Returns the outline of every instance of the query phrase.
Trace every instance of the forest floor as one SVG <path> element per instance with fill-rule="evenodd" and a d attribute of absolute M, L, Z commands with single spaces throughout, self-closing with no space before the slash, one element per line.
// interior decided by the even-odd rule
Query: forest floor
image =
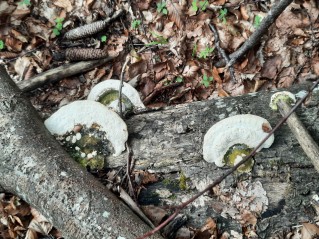
<path fill-rule="evenodd" d="M 222 97 L 236 96 L 253 92 L 278 88 L 287 88 L 295 84 L 303 83 L 308 77 L 319 75 L 319 60 L 318 47 L 319 23 L 318 18 L 319 14 L 318 1 L 312 0 L 294 0 L 271 26 L 256 45 L 243 57 L 233 65 L 234 77 L 230 73 L 229 69 L 218 64 L 224 59 L 219 53 L 215 44 L 215 36 L 208 24 L 213 24 L 217 29 L 221 46 L 228 55 L 235 52 L 259 26 L 270 10 L 277 1 L 249 0 L 123 0 L 106 1 L 100 0 L 17 0 L 0 1 L 0 52 L 1 64 L 5 64 L 8 71 L 16 83 L 29 80 L 38 74 L 65 64 L 68 61 L 57 57 L 68 49 L 75 48 L 79 51 L 84 48 L 101 49 L 109 55 L 117 56 L 114 60 L 85 73 L 64 78 L 53 84 L 48 84 L 28 93 L 32 103 L 43 117 L 48 116 L 62 106 L 79 99 L 85 99 L 93 86 L 102 81 L 110 79 L 120 79 L 123 71 L 123 80 L 135 86 L 139 93 L 144 104 L 148 107 L 159 107 Z M 1 218 L 0 227 L 2 238 L 14 238 L 28 234 L 26 238 L 41 238 L 46 232 L 36 233 L 37 229 L 27 230 L 26 222 L 39 217 L 35 211 L 30 217 L 30 209 L 24 206 L 17 210 L 18 199 L 12 195 L 0 194 L 0 214 Z M 115 19 L 104 29 L 94 35 L 75 40 L 67 40 L 64 34 L 76 27 L 108 18 L 118 9 L 124 9 L 124 14 Z"/>

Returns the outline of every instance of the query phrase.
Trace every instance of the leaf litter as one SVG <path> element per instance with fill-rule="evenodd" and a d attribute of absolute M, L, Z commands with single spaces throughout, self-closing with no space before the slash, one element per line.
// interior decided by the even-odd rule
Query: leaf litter
<path fill-rule="evenodd" d="M 240 95 L 258 91 L 286 87 L 303 82 L 306 77 L 319 74 L 318 31 L 319 24 L 318 20 L 319 12 L 316 0 L 302 1 L 295 1 L 281 14 L 258 45 L 252 49 L 234 65 L 237 82 L 232 82 L 228 70 L 223 67 L 216 68 L 215 64 L 222 59 L 215 48 L 213 34 L 208 27 L 208 23 L 214 24 L 218 31 L 221 47 L 229 54 L 237 50 L 259 26 L 261 22 L 276 1 L 270 1 L 190 0 L 138 0 L 130 3 L 120 0 L 113 1 L 91 0 L 78 1 L 74 0 L 36 1 L 21 1 L 0 1 L 0 39 L 5 47 L 0 50 L 0 60 L 4 63 L 16 82 L 27 81 L 35 75 L 66 63 L 66 60 L 54 61 L 54 52 L 66 52 L 73 47 L 84 48 L 91 48 L 90 53 L 95 52 L 118 56 L 113 62 L 83 74 L 66 78 L 54 84 L 47 85 L 30 93 L 31 101 L 38 111 L 45 117 L 66 103 L 85 98 L 92 87 L 99 82 L 113 78 L 119 78 L 126 56 L 130 58 L 129 64 L 124 70 L 124 81 L 134 84 L 148 108 L 222 97 Z M 24 216 L 30 215 L 30 209 L 24 210 L 21 216 L 17 216 L 14 201 L 19 199 L 12 196 L 8 203 L 5 195 L 1 193 L 1 228 L 5 228 L 3 238 L 13 238 L 22 232 L 27 233 L 32 238 L 36 238 L 35 228 L 27 229 Z M 106 19 L 119 9 L 123 9 L 127 13 L 93 35 L 82 39 L 69 41 L 63 36 L 74 28 Z M 263 206 L 257 203 L 251 208 L 255 198 L 241 201 L 241 207 L 229 204 L 238 211 L 240 216 L 235 216 L 244 224 L 255 225 L 256 219 Z M 300 238 L 310 238 L 319 231 L 314 224 L 304 223 L 300 233 Z M 215 236 L 213 219 L 208 219 L 208 223 L 202 227 L 209 227 L 212 232 L 209 236 Z M 144 180 L 152 182 L 157 180 L 156 175 L 144 174 Z M 59 35 L 54 31 L 60 21 Z M 244 190 L 243 184 L 237 190 Z M 220 238 L 228 238 L 223 234 Z"/>

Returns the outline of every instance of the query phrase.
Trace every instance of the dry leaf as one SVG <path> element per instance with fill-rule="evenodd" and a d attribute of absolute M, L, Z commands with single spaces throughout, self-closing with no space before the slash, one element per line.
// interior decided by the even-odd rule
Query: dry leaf
<path fill-rule="evenodd" d="M 169 15 L 171 19 L 176 25 L 179 29 L 182 29 L 183 25 L 183 19 L 182 21 L 183 15 L 182 8 L 179 4 L 177 0 L 177 2 L 172 0 L 166 2 L 167 6 L 167 8 Z"/>
<path fill-rule="evenodd" d="M 314 239 L 318 238 L 319 234 L 319 227 L 315 224 L 307 223 L 303 223 L 303 227 L 301 231 L 301 236 L 302 234 L 301 238 L 304 239 Z"/>
<path fill-rule="evenodd" d="M 167 214 L 167 211 L 159 207 L 153 206 L 154 205 L 150 205 L 146 206 L 141 206 L 141 208 L 145 215 L 153 222 L 155 226 L 159 225 Z"/>

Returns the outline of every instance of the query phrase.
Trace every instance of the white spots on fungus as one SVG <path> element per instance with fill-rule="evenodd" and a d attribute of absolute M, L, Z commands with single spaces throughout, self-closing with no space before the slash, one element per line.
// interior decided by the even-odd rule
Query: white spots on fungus
<path fill-rule="evenodd" d="M 67 176 L 67 173 L 65 171 L 61 171 L 63 172 L 60 172 L 60 176 L 65 177 Z"/>
<path fill-rule="evenodd" d="M 79 133 L 76 133 L 75 138 L 76 136 L 76 140 L 80 140 L 82 136 L 81 133 L 77 132 Z"/>
<path fill-rule="evenodd" d="M 77 125 L 84 125 L 89 128 L 93 125 L 98 125 L 100 131 L 104 131 L 106 133 L 106 137 L 110 142 L 114 149 L 114 156 L 117 156 L 121 154 L 121 152 L 125 150 L 125 142 L 127 141 L 128 135 L 127 128 L 125 122 L 117 114 L 98 102 L 87 100 L 83 100 L 81 101 L 76 101 L 67 105 L 62 107 L 44 122 L 44 123 L 47 128 L 52 134 L 59 135 L 63 135 L 71 131 Z M 78 136 L 72 136 L 72 142 L 77 139 Z"/>

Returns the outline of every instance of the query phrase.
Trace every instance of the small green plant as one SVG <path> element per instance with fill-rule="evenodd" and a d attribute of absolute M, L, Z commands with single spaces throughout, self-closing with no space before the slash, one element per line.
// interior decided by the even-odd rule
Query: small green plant
<path fill-rule="evenodd" d="M 228 13 L 227 9 L 220 9 L 218 18 L 225 24 L 226 24 L 227 20 L 226 19 L 227 11 Z"/>
<path fill-rule="evenodd" d="M 140 24 L 141 24 L 141 20 L 138 20 L 137 19 L 133 20 L 133 22 L 131 24 L 131 28 L 133 29 L 137 29 Z"/>
<path fill-rule="evenodd" d="M 254 24 L 253 24 L 255 28 L 258 28 L 260 26 L 262 19 L 262 17 L 258 15 L 256 15 L 254 19 Z"/>
<path fill-rule="evenodd" d="M 197 12 L 198 10 L 199 9 L 203 11 L 205 11 L 208 5 L 208 0 L 205 0 L 197 2 L 197 0 L 193 0 L 192 3 L 192 7 L 193 11 Z"/>
<path fill-rule="evenodd" d="M 208 87 L 209 86 L 212 81 L 213 83 L 213 77 L 209 77 L 205 74 L 203 75 L 202 84 L 206 87 Z"/>
<path fill-rule="evenodd" d="M 54 27 L 53 32 L 55 36 L 59 36 L 60 34 L 60 32 L 63 28 L 63 24 L 64 18 L 56 18 L 55 20 L 56 24 L 55 29 Z"/>
<path fill-rule="evenodd" d="M 157 12 L 161 13 L 165 15 L 169 14 L 168 13 L 168 11 L 166 7 L 166 2 L 164 1 L 159 1 L 161 2 L 157 3 Z"/>
<path fill-rule="evenodd" d="M 180 171 L 179 186 L 180 190 L 186 190 L 187 188 L 187 178 L 182 171 L 181 173 Z"/>
<path fill-rule="evenodd" d="M 197 45 L 195 42 L 192 52 L 192 57 L 195 57 L 197 52 Z"/>
<path fill-rule="evenodd" d="M 0 50 L 3 50 L 5 48 L 5 44 L 4 44 L 3 40 L 0 40 Z"/>
<path fill-rule="evenodd" d="M 207 46 L 204 50 L 200 51 L 199 56 L 199 58 L 202 58 L 206 59 L 214 50 L 215 49 Z"/>
<path fill-rule="evenodd" d="M 205 11 L 208 5 L 208 0 L 203 0 L 205 1 L 199 1 L 200 9 L 203 11 Z"/>
<path fill-rule="evenodd" d="M 101 36 L 101 42 L 104 42 L 104 44 L 107 40 L 107 36 L 106 35 L 102 35 L 104 36 Z"/>
<path fill-rule="evenodd" d="M 19 2 L 19 5 L 23 5 L 27 6 L 31 5 L 31 4 L 30 0 L 23 0 Z"/>
<path fill-rule="evenodd" d="M 179 76 L 178 75 L 175 79 L 175 82 L 179 83 L 183 82 L 183 77 Z"/>
<path fill-rule="evenodd" d="M 154 32 L 151 32 L 154 38 L 156 38 L 156 40 L 149 43 L 144 46 L 152 46 L 156 45 L 167 44 L 168 42 L 168 40 L 162 36 Z"/>
<path fill-rule="evenodd" d="M 193 0 L 192 3 L 192 10 L 196 12 L 198 11 L 197 0 Z"/>

